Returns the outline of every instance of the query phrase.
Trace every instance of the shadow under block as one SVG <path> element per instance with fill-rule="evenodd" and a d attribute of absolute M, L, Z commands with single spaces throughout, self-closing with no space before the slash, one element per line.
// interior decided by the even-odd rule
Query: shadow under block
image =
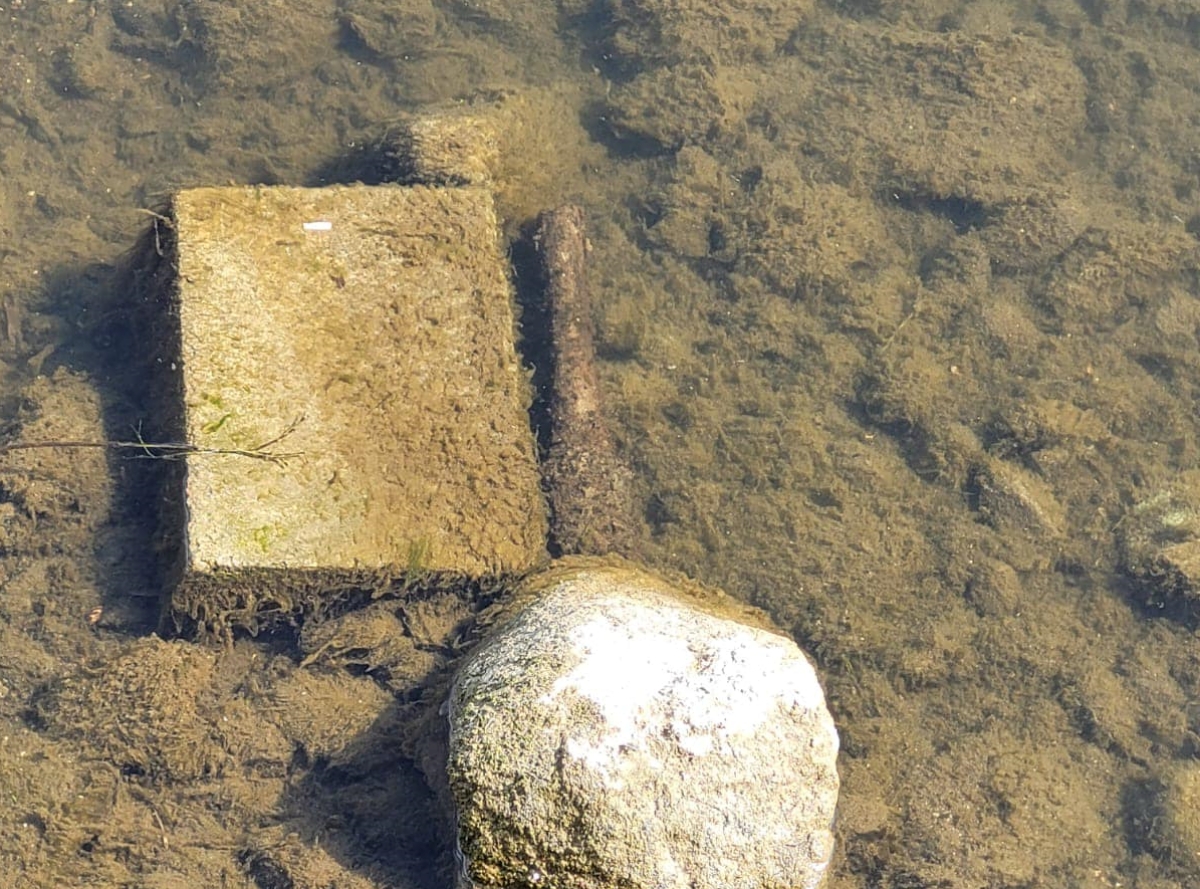
<path fill-rule="evenodd" d="M 176 623 L 223 631 L 326 610 L 328 598 L 398 577 L 497 578 L 527 569 L 544 555 L 546 520 L 528 411 L 531 386 L 515 351 L 513 297 L 490 192 L 475 188 L 345 186 L 322 188 L 208 188 L 180 192 L 171 202 L 174 308 L 178 317 L 183 440 L 202 449 L 252 451 L 292 429 L 263 451 L 294 455 L 281 463 L 236 453 L 191 454 L 168 494 L 181 499 L 180 563 L 169 609 Z"/>

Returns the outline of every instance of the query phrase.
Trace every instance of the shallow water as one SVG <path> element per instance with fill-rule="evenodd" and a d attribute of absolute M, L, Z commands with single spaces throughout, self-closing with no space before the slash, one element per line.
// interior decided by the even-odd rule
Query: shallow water
<path fill-rule="evenodd" d="M 143 417 L 124 311 L 113 270 L 171 190 L 224 183 L 321 184 L 395 117 L 456 103 L 509 110 L 497 201 L 512 238 L 538 211 L 572 199 L 588 208 L 601 368 L 622 448 L 637 470 L 646 562 L 685 572 L 764 608 L 815 656 L 841 733 L 843 789 L 833 887 L 1190 886 L 1200 877 L 1189 789 L 1196 782 L 1198 658 L 1191 588 L 1148 585 L 1130 552 L 1138 505 L 1170 492 L 1180 511 L 1196 509 L 1200 168 L 1195 161 L 1198 38 L 1186 4 L 962 3 L 560 3 L 135 3 L 8 3 L 2 17 L 6 63 L 0 70 L 0 415 L 28 438 L 127 438 Z M 412 765 L 388 740 L 405 725 L 404 694 L 433 668 L 411 649 L 392 655 L 392 688 L 359 676 L 354 707 L 281 642 L 242 641 L 215 660 L 145 641 L 158 609 L 146 465 L 106 454 L 44 453 L 9 459 L 0 476 L 0 797 L 0 881 L 12 886 L 123 885 L 392 886 L 437 885 L 441 878 L 427 825 L 431 801 Z M 95 680 L 149 659 L 199 690 L 171 729 L 212 747 L 212 761 L 137 759 L 152 741 L 111 731 L 149 692 Z M 420 617 L 434 640 L 462 613 L 443 601 Z"/>

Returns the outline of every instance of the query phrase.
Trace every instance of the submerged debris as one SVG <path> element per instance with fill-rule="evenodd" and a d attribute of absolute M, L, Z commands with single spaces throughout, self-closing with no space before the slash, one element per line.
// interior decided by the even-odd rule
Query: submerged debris
<path fill-rule="evenodd" d="M 543 472 L 551 509 L 551 537 L 560 554 L 632 554 L 635 524 L 632 518 L 632 472 L 618 456 L 604 413 L 598 377 L 586 274 L 587 242 L 582 208 L 570 205 L 541 214 L 536 238 L 543 262 L 552 331 L 554 370 L 551 443 Z"/>

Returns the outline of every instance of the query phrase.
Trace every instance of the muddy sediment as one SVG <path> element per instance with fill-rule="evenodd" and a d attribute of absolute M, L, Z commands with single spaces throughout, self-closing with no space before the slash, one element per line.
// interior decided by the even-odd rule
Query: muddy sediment
<path fill-rule="evenodd" d="M 0 421 L 9 435 L 129 438 L 154 420 L 131 379 L 150 344 L 120 335 L 129 294 L 105 288 L 105 271 L 133 241 L 156 197 L 191 184 L 332 182 L 328 160 L 397 115 L 439 103 L 524 102 L 527 127 L 506 126 L 497 204 L 510 236 L 542 209 L 574 200 L 587 209 L 597 364 L 614 437 L 636 470 L 639 561 L 695 576 L 763 609 L 813 654 L 845 745 L 832 889 L 965 886 L 1175 889 L 1198 882 L 1187 808 L 1200 728 L 1194 587 L 1147 588 L 1164 557 L 1187 580 L 1194 570 L 1172 549 L 1198 513 L 1200 188 L 1193 122 L 1200 114 L 1189 3 L 849 3 L 620 0 L 432 5 L 426 0 L 345 0 L 338 11 L 279 18 L 277 0 L 224 4 L 10 4 L 0 85 L 0 305 Z M 429 889 L 446 883 L 422 863 L 429 798 L 395 741 L 425 678 L 458 644 L 450 619 L 475 603 L 385 604 L 324 634 L 310 626 L 297 651 L 278 639 L 240 640 L 219 657 L 195 707 L 158 715 L 156 726 L 211 745 L 196 766 L 130 725 L 142 700 L 113 684 L 140 656 L 153 623 L 153 496 L 135 496 L 148 462 L 41 450 L 0 466 L 0 797 L 0 883 L 26 889 L 89 884 L 172 889 L 202 885 Z M 1139 537 L 1138 515 L 1162 520 Z"/>

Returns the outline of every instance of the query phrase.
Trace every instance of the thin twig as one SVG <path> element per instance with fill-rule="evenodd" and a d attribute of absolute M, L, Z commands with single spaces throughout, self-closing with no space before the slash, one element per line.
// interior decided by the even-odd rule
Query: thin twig
<path fill-rule="evenodd" d="M 21 441 L 0 444 L 0 455 L 21 450 L 64 448 L 92 448 L 118 450 L 140 450 L 139 459 L 178 459 L 189 456 L 233 455 L 268 461 L 283 466 L 290 459 L 301 456 L 301 452 L 290 452 L 282 453 L 269 450 L 292 433 L 303 420 L 302 416 L 292 421 L 281 433 L 258 445 L 244 449 L 207 447 L 184 442 L 146 442 L 140 438 L 136 441 L 101 441 L 69 440 Z"/>
<path fill-rule="evenodd" d="M 160 223 L 169 230 L 174 230 L 174 221 L 170 218 L 153 210 L 139 207 L 138 212 L 149 215 L 152 219 L 156 254 L 160 257 L 164 256 L 159 228 Z"/>

